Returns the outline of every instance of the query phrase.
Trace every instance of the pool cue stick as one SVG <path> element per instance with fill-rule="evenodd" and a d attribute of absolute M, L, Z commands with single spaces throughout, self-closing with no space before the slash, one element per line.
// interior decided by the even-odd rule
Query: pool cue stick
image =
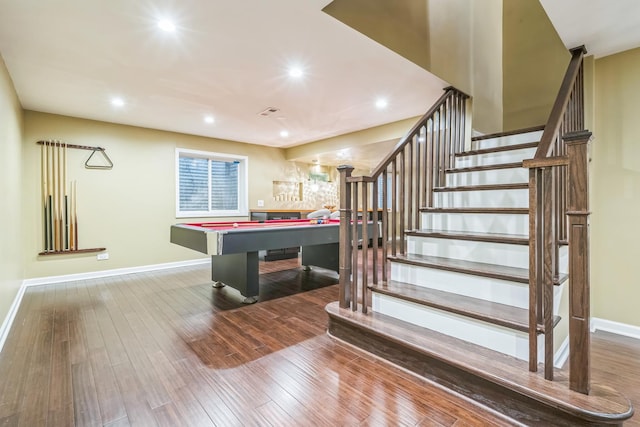
<path fill-rule="evenodd" d="M 51 159 L 51 178 L 52 182 L 51 189 L 51 209 L 53 237 L 52 243 L 52 247 L 55 252 L 57 249 L 57 220 L 56 199 L 55 195 L 56 183 L 56 148 L 53 143 L 51 147 L 52 152 Z"/>
<path fill-rule="evenodd" d="M 60 251 L 64 250 L 64 243 L 63 210 L 63 203 L 62 199 L 63 195 L 62 190 L 62 143 L 59 141 L 57 141 L 58 157 L 58 175 L 57 198 L 57 204 L 59 223 L 58 222 L 59 244 L 59 249 Z"/>
<path fill-rule="evenodd" d="M 41 150 L 41 193 L 43 205 L 44 214 L 43 221 L 43 228 L 44 238 L 43 242 L 45 252 L 47 249 L 47 233 L 48 233 L 47 229 L 46 218 L 47 216 L 46 211 L 47 207 L 46 202 L 46 192 L 45 187 L 46 187 L 45 164 L 45 145 L 41 145 Z"/>
<path fill-rule="evenodd" d="M 49 207 L 48 205 L 49 215 L 49 238 L 50 250 L 53 251 L 55 246 L 54 222 L 53 221 L 53 211 L 54 207 L 53 202 L 53 180 L 54 176 L 53 171 L 53 162 L 54 150 L 50 140 L 48 141 L 49 151 L 48 168 L 49 184 L 48 188 L 49 190 L 48 197 Z"/>
<path fill-rule="evenodd" d="M 73 189 L 74 181 L 70 181 L 69 186 L 70 186 L 69 203 L 70 205 L 69 210 L 70 210 L 69 214 L 70 218 L 69 235 L 69 242 L 70 250 L 77 250 L 74 239 L 75 233 L 75 226 L 73 217 L 72 213 L 73 213 L 74 198 L 73 197 Z"/>
<path fill-rule="evenodd" d="M 68 204 L 67 183 L 66 179 L 67 173 L 67 145 L 65 142 L 63 153 L 63 177 L 62 184 L 63 188 L 64 208 L 64 215 L 63 219 L 64 225 L 64 249 L 69 251 L 69 225 Z"/>
<path fill-rule="evenodd" d="M 61 230 L 60 223 L 61 219 L 60 210 L 60 197 L 59 193 L 60 179 L 60 146 L 57 140 L 55 143 L 56 156 L 55 161 L 55 185 L 54 189 L 55 209 L 55 215 L 56 221 L 55 225 L 56 235 L 56 251 L 61 251 Z"/>
<path fill-rule="evenodd" d="M 57 186 L 56 177 L 56 148 L 55 143 L 51 146 L 52 152 L 51 163 L 52 171 L 51 176 L 52 180 L 51 193 L 51 197 L 52 202 L 51 204 L 52 214 L 53 224 L 52 222 L 53 232 L 53 250 L 56 251 L 58 250 L 58 235 L 57 224 L 58 222 L 57 211 L 56 184 Z"/>
<path fill-rule="evenodd" d="M 52 252 L 53 248 L 53 224 L 52 215 L 53 217 L 51 191 L 53 183 L 52 169 L 53 165 L 52 162 L 53 150 L 50 141 L 46 141 L 47 145 L 47 223 L 49 231 L 49 235 L 47 241 L 47 249 Z"/>
<path fill-rule="evenodd" d="M 76 249 L 77 251 L 78 249 L 78 235 L 79 237 L 78 229 L 77 208 L 77 181 L 74 181 L 73 198 L 73 204 L 74 226 L 74 245 Z"/>
<path fill-rule="evenodd" d="M 51 162 L 52 150 L 50 146 L 49 141 L 47 141 L 46 150 L 46 162 L 47 186 L 46 190 L 47 204 L 47 219 L 46 217 L 48 234 L 47 239 L 47 250 L 49 251 L 53 250 L 53 242 L 52 213 L 51 184 L 52 186 L 51 177 Z"/>

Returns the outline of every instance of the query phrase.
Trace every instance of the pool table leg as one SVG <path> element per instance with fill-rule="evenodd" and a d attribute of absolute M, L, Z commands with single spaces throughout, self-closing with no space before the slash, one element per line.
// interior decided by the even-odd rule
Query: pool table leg
<path fill-rule="evenodd" d="M 258 251 L 244 253 L 212 256 L 212 279 L 214 283 L 213 287 L 222 287 L 218 284 L 226 285 L 238 290 L 245 297 L 242 303 L 251 304 L 257 302 L 259 295 L 259 274 Z"/>
<path fill-rule="evenodd" d="M 323 244 L 307 246 L 302 246 L 302 255 L 301 263 L 305 270 L 311 270 L 310 266 L 315 266 L 324 268 L 335 271 L 339 270 L 339 243 L 329 243 L 327 244 Z"/>

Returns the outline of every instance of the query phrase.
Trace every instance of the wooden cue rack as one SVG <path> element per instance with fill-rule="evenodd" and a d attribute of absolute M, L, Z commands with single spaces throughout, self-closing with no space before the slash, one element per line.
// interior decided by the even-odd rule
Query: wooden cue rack
<path fill-rule="evenodd" d="M 97 147 L 69 144 L 56 140 L 36 141 L 41 147 L 41 194 L 43 205 L 43 224 L 44 250 L 37 255 L 77 254 L 103 251 L 107 248 L 96 248 L 80 249 L 78 244 L 77 181 L 67 182 L 67 152 L 69 148 L 75 149 L 92 150 L 91 154 L 85 162 L 85 168 L 92 169 L 112 169 L 113 164 L 102 147 Z M 100 152 L 107 163 L 103 165 L 91 165 L 89 161 L 96 152 Z"/>

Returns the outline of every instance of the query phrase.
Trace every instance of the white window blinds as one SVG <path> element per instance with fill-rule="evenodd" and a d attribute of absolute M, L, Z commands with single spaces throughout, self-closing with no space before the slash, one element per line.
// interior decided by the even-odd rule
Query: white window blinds
<path fill-rule="evenodd" d="M 177 206 L 176 213 L 177 217 L 214 216 L 247 216 L 247 157 L 180 149 L 176 149 L 177 167 Z"/>

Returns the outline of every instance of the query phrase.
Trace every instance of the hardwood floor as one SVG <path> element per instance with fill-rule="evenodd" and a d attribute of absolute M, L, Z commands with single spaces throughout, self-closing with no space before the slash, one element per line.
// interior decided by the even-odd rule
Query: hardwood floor
<path fill-rule="evenodd" d="M 207 265 L 28 288 L 0 358 L 0 426 L 214 426 L 297 426 L 384 425 L 457 426 L 514 425 L 508 419 L 327 336 L 324 305 L 337 299 L 337 274 L 324 270 L 302 271 L 295 260 L 261 263 L 261 302 L 248 306 L 241 304 L 242 297 L 232 288 L 212 289 Z M 640 341 L 597 332 L 593 337 L 594 368 L 593 380 L 615 386 L 640 407 Z M 637 415 L 628 425 L 640 425 Z"/>

